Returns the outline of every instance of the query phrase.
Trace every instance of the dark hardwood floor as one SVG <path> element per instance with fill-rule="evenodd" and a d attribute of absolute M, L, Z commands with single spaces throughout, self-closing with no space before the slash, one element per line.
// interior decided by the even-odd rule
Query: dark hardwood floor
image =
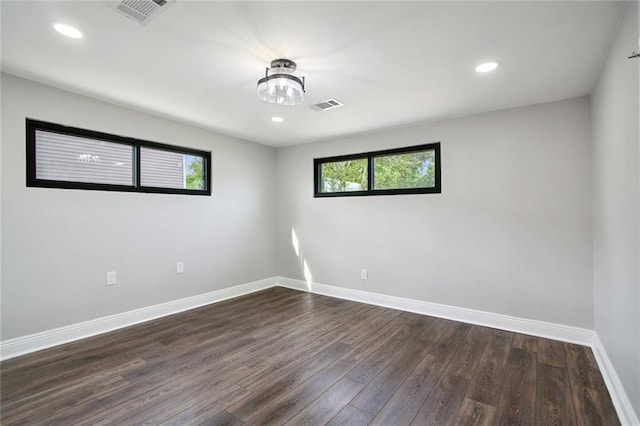
<path fill-rule="evenodd" d="M 360 425 L 372 424 L 391 425 L 503 425 L 613 425 L 620 424 L 590 348 L 276 287 L 271 289 L 156 320 L 10 360 L 1 363 L 1 424 L 14 424 L 110 424 L 200 424 L 223 425 L 259 424 Z"/>

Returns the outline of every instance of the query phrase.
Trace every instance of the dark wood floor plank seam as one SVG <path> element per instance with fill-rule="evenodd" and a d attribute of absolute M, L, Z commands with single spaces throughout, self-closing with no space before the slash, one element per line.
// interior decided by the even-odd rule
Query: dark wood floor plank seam
<path fill-rule="evenodd" d="M 305 350 L 305 345 L 311 345 L 313 340 L 319 340 L 329 335 L 344 324 L 352 321 L 355 319 L 354 315 L 364 312 L 371 311 L 371 309 L 362 309 L 340 316 L 332 315 L 322 316 L 316 319 L 322 324 L 319 326 L 313 322 L 306 322 L 300 325 L 298 329 L 284 335 L 280 335 L 266 341 L 261 342 L 260 348 L 253 352 L 249 351 L 241 357 L 242 362 L 253 368 L 259 369 L 261 365 L 270 364 L 273 360 L 282 358 L 282 354 L 290 348 L 299 351 Z"/>
<path fill-rule="evenodd" d="M 509 357 L 511 352 L 513 333 L 499 330 L 492 330 L 490 339 L 485 348 L 471 381 L 466 397 L 490 406 L 497 407 L 500 398 Z"/>
<path fill-rule="evenodd" d="M 352 406 L 353 405 L 348 404 L 327 423 L 327 426 L 365 426 L 370 424 L 374 418 L 371 414 Z"/>
<path fill-rule="evenodd" d="M 338 359 L 314 375 L 297 386 L 292 387 L 284 394 L 270 402 L 268 406 L 248 414 L 246 418 L 247 423 L 252 424 L 281 424 L 287 421 L 304 409 L 334 384 L 348 373 L 352 369 L 354 364 L 340 359 Z"/>
<path fill-rule="evenodd" d="M 500 414 L 500 418 L 496 419 L 500 424 L 534 424 L 535 418 L 535 402 L 536 398 L 537 366 L 536 354 L 523 349 L 512 347 L 508 363 L 507 370 L 503 384 L 499 402 L 497 407 Z"/>
<path fill-rule="evenodd" d="M 413 419 L 410 425 L 417 425 L 430 424 L 437 425 L 444 424 L 454 419 L 469 387 L 470 380 L 459 376 L 449 375 L 443 374 L 438 383 L 430 393 Z"/>
<path fill-rule="evenodd" d="M 298 364 L 296 368 L 292 369 L 288 369 L 273 377 L 269 376 L 267 380 L 262 380 L 252 387 L 247 387 L 253 394 L 238 403 L 233 407 L 228 408 L 229 411 L 240 418 L 245 419 L 252 413 L 263 408 L 266 404 L 270 404 L 273 400 L 287 393 L 288 389 L 298 386 L 333 362 L 339 358 L 340 354 L 347 350 L 347 345 L 338 341 L 329 346 L 314 356 L 307 362 L 303 364 Z"/>
<path fill-rule="evenodd" d="M 375 417 L 372 423 L 376 425 L 403 424 L 409 424 L 421 407 L 426 399 L 439 381 L 441 374 L 441 367 L 438 366 L 438 360 L 432 355 L 427 354 L 420 362 L 386 403 Z"/>
<path fill-rule="evenodd" d="M 460 425 L 466 425 L 489 426 L 495 424 L 494 420 L 496 413 L 496 408 L 486 404 L 466 398 L 464 398 L 457 411 L 454 421 L 455 424 Z M 514 423 L 517 424 L 527 424 L 525 423 Z"/>
<path fill-rule="evenodd" d="M 538 362 L 537 369 L 536 404 L 536 424 L 543 424 L 555 425 L 566 424 L 573 424 L 576 418 L 575 409 L 570 385 L 567 370 L 561 367 L 557 367 L 543 362 Z"/>
<path fill-rule="evenodd" d="M 367 317 L 364 317 L 359 322 L 349 319 L 350 324 L 346 325 L 334 333 L 327 333 L 318 339 L 307 345 L 303 345 L 301 350 L 305 352 L 295 351 L 293 352 L 296 359 L 288 358 L 281 360 L 273 360 L 276 362 L 259 371 L 253 376 L 246 379 L 255 382 L 255 386 L 260 386 L 265 383 L 270 383 L 275 380 L 280 376 L 290 370 L 299 368 L 302 364 L 309 364 L 304 360 L 322 353 L 336 343 L 340 343 L 341 353 L 348 352 L 355 346 L 343 343 L 343 339 L 358 331 L 366 323 Z M 252 389 L 251 384 L 248 388 Z"/>
<path fill-rule="evenodd" d="M 246 379 L 249 381 L 259 383 L 266 380 L 270 380 L 271 376 L 278 375 L 283 368 L 286 369 L 297 368 L 300 364 L 304 363 L 307 357 L 312 357 L 349 334 L 354 327 L 357 329 L 358 325 L 352 322 L 352 317 L 346 316 L 337 322 L 342 326 L 335 327 L 331 326 L 328 330 L 324 329 L 317 335 L 311 335 L 314 337 L 300 340 L 300 346 L 287 353 L 280 352 L 264 358 L 262 367 L 254 364 L 247 364 L 256 370 L 255 375 Z"/>
<path fill-rule="evenodd" d="M 201 424 L 214 417 L 220 410 L 224 410 L 231 405 L 250 394 L 250 392 L 244 388 L 238 388 L 231 392 L 227 392 L 220 396 L 211 397 L 207 395 L 201 395 L 193 399 L 191 404 L 181 411 L 177 412 L 172 416 L 156 424 L 164 425 L 181 426 L 187 424 Z M 153 421 L 153 417 L 150 417 L 149 421 Z"/>
<path fill-rule="evenodd" d="M 340 412 L 359 391 L 363 388 L 363 384 L 352 380 L 344 376 L 314 401 L 284 425 L 296 425 L 306 424 L 310 425 L 323 424 L 327 423 Z"/>
<path fill-rule="evenodd" d="M 352 400 L 350 404 L 376 416 L 382 408 L 398 389 L 424 357 L 428 354 L 434 343 L 426 339 L 431 331 L 426 327 L 423 331 L 412 339 L 408 345 L 403 348 L 398 350 L 391 362 L 378 375 L 372 379 L 360 393 Z"/>

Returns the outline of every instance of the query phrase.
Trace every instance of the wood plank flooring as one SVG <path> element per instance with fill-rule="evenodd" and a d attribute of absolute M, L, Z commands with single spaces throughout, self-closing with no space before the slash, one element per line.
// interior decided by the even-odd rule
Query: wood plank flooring
<path fill-rule="evenodd" d="M 98 425 L 185 424 L 234 425 L 274 424 L 301 425 L 454 425 L 613 425 L 620 424 L 590 348 L 276 287 L 274 288 L 9 360 L 0 363 L 0 421 L 3 425 L 22 424 Z"/>

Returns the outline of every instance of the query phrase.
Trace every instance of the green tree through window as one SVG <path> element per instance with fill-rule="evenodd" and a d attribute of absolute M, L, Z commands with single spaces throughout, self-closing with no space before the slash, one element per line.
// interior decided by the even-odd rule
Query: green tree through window
<path fill-rule="evenodd" d="M 374 189 L 422 188 L 427 187 L 433 187 L 435 184 L 435 155 L 433 150 L 402 154 L 374 157 Z"/>
<path fill-rule="evenodd" d="M 351 160 L 327 163 L 322 165 L 323 189 L 327 192 L 337 192 L 360 191 L 367 189 L 368 171 L 368 163 L 366 159 Z"/>
<path fill-rule="evenodd" d="M 185 179 L 186 189 L 200 190 L 204 189 L 205 185 L 204 166 L 204 161 L 203 157 L 189 155 L 185 155 L 184 160 L 186 165 L 185 170 Z"/>

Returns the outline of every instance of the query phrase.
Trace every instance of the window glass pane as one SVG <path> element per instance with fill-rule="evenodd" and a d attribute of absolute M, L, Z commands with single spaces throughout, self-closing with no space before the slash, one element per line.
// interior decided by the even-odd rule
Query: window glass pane
<path fill-rule="evenodd" d="M 35 134 L 36 154 L 36 179 L 119 185 L 133 186 L 133 146 L 51 132 L 36 130 Z"/>
<path fill-rule="evenodd" d="M 430 188 L 435 186 L 435 150 L 428 150 L 406 153 L 381 156 L 374 157 L 374 190 L 387 189 Z"/>
<path fill-rule="evenodd" d="M 185 167 L 185 179 L 186 189 L 199 190 L 206 190 L 205 179 L 205 160 L 202 156 L 190 155 L 184 155 Z"/>
<path fill-rule="evenodd" d="M 366 158 L 343 161 L 329 162 L 321 164 L 321 186 L 320 191 L 325 193 L 336 192 L 342 192 L 363 191 L 367 190 L 368 172 L 368 160 Z"/>
<path fill-rule="evenodd" d="M 206 189 L 204 172 L 205 168 L 205 160 L 202 156 L 198 156 L 176 152 L 144 147 L 140 148 L 140 186 L 164 188 L 202 190 Z"/>

